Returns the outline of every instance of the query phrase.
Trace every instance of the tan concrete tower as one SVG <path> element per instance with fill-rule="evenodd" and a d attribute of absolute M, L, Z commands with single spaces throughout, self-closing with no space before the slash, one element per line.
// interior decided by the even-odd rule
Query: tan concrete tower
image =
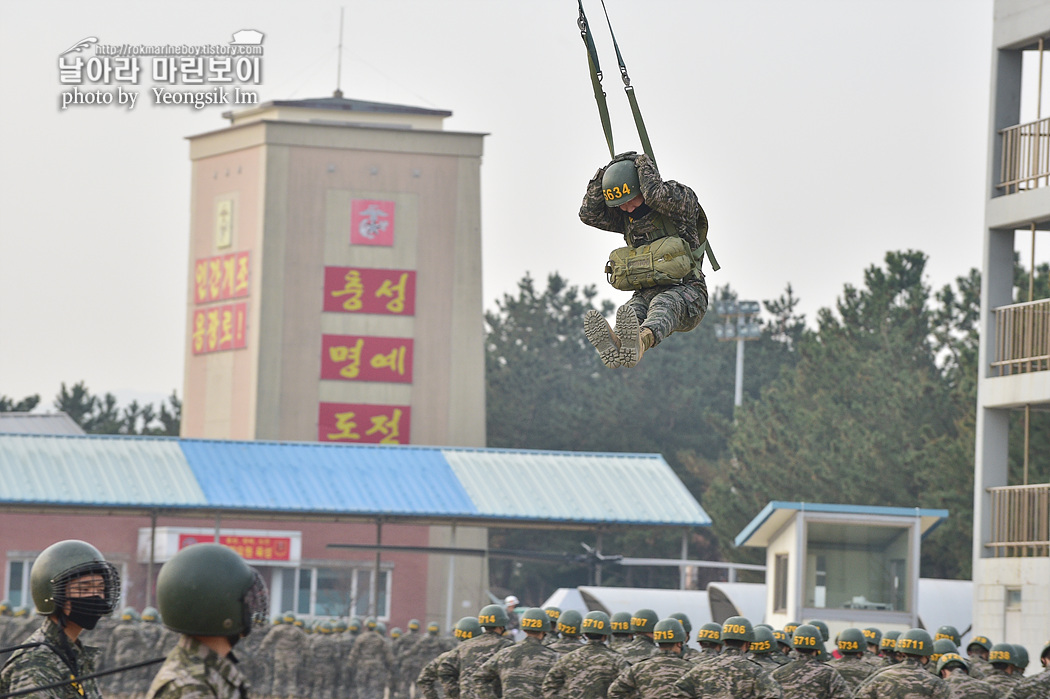
<path fill-rule="evenodd" d="M 193 164 L 183 437 L 484 446 L 485 430 L 480 218 L 480 167 L 484 134 L 443 131 L 442 123 L 451 112 L 331 97 L 269 103 L 227 115 L 228 127 L 188 138 Z"/>

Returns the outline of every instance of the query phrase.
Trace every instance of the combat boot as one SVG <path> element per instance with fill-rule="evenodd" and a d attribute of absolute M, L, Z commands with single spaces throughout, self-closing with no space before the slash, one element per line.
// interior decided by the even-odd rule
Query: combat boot
<path fill-rule="evenodd" d="M 636 366 L 640 360 L 644 352 L 655 344 L 655 338 L 650 328 L 642 328 L 633 309 L 625 305 L 617 309 L 616 320 L 616 333 L 620 339 L 621 348 L 619 360 L 621 365 L 628 368 Z"/>
<path fill-rule="evenodd" d="M 598 311 L 591 310 L 585 315 L 584 324 L 585 336 L 598 352 L 604 365 L 611 368 L 616 368 L 620 366 L 621 342 L 615 331 L 611 328 L 606 320 Z"/>

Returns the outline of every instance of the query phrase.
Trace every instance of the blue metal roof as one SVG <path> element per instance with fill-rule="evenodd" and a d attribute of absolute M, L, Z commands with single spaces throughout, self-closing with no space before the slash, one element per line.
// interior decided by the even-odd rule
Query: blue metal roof
<path fill-rule="evenodd" d="M 153 437 L 0 435 L 0 505 L 62 506 L 242 512 L 335 516 L 385 516 L 406 518 L 690 526 L 709 526 L 711 520 L 660 455 L 558 452 L 281 442 L 244 442 Z"/>
<path fill-rule="evenodd" d="M 924 537 L 949 516 L 949 511 L 941 509 L 924 509 L 915 507 L 868 506 L 818 503 L 771 501 L 737 536 L 734 541 L 734 546 L 753 545 L 764 545 L 760 543 L 749 543 L 768 523 L 773 523 L 772 529 L 779 529 L 783 524 L 784 517 L 790 517 L 792 512 L 804 512 L 831 513 L 858 516 L 914 517 L 922 520 L 922 533 Z M 778 520 L 778 513 L 782 515 Z"/>

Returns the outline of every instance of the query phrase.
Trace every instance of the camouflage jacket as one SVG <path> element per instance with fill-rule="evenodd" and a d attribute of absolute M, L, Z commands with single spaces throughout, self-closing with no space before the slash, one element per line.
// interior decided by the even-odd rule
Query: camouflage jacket
<path fill-rule="evenodd" d="M 697 663 L 676 682 L 671 696 L 677 699 L 695 699 L 701 697 L 708 699 L 783 699 L 779 685 L 757 664 L 746 658 L 738 648 L 727 648 L 717 655 L 701 663 Z"/>
<path fill-rule="evenodd" d="M 848 699 L 851 694 L 850 687 L 838 672 L 827 664 L 810 655 L 802 654 L 799 658 L 773 671 L 770 676 L 780 684 L 785 699 Z"/>
<path fill-rule="evenodd" d="M 563 637 L 546 646 L 550 649 L 558 653 L 563 655 L 579 649 L 584 645 L 579 639 L 579 637 Z"/>
<path fill-rule="evenodd" d="M 101 649 L 85 646 L 79 640 L 71 642 L 62 629 L 49 618 L 44 620 L 40 628 L 29 636 L 23 643 L 40 643 L 40 646 L 14 651 L 0 673 L 0 694 L 48 685 L 95 673 Z M 83 682 L 70 682 L 66 685 L 34 693 L 30 699 L 103 699 L 96 680 L 88 680 Z"/>
<path fill-rule="evenodd" d="M 617 650 L 630 662 L 635 663 L 653 656 L 659 653 L 659 649 L 651 638 L 640 634 L 635 637 L 633 641 Z"/>
<path fill-rule="evenodd" d="M 616 207 L 608 207 L 602 189 L 602 179 L 605 169 L 601 168 L 589 182 L 579 214 L 581 220 L 589 226 L 622 234 L 628 245 L 638 246 L 667 235 L 659 221 L 661 214 L 670 221 L 677 236 L 683 238 L 694 251 L 701 243 L 698 230 L 698 218 L 706 229 L 707 219 L 694 191 L 687 186 L 674 181 L 662 181 L 654 162 L 648 155 L 642 154 L 634 157 L 645 206 L 629 214 Z"/>
<path fill-rule="evenodd" d="M 520 642 L 500 650 L 483 663 L 472 678 L 475 695 L 479 699 L 496 699 L 501 696 L 505 699 L 529 699 L 540 696 L 544 678 L 559 656 L 556 652 L 544 646 L 538 638 L 527 637 Z"/>
<path fill-rule="evenodd" d="M 415 682 L 421 693 L 425 699 L 441 699 L 445 694 L 441 683 L 438 677 L 438 668 L 445 656 L 452 652 L 452 649 L 439 655 L 424 665 L 419 675 L 415 678 Z M 453 694 L 447 694 L 452 699 L 458 699 L 459 693 L 458 685 L 455 685 Z"/>
<path fill-rule="evenodd" d="M 789 662 L 785 656 L 784 661 L 780 662 L 776 657 L 777 653 L 748 654 L 747 658 L 759 665 L 766 673 L 771 673 Z"/>
<path fill-rule="evenodd" d="M 992 686 L 1001 696 L 1005 697 L 1011 692 L 1022 676 L 1018 674 L 1008 674 L 1003 670 L 993 667 L 981 680 Z"/>
<path fill-rule="evenodd" d="M 451 697 L 455 691 L 465 699 L 474 699 L 472 681 L 473 675 L 483 663 L 500 650 L 514 644 L 511 639 L 488 631 L 464 641 L 451 651 L 443 656 L 438 668 L 438 676 L 446 693 Z"/>
<path fill-rule="evenodd" d="M 670 651 L 660 650 L 656 655 L 638 662 L 624 670 L 613 682 L 607 693 L 608 699 L 661 699 L 670 693 L 675 682 L 693 666 L 691 662 Z"/>
<path fill-rule="evenodd" d="M 628 665 L 623 656 L 599 641 L 588 641 L 588 643 L 559 658 L 548 673 L 542 684 L 543 699 L 605 699 L 609 686 Z"/>
<path fill-rule="evenodd" d="M 347 658 L 347 664 L 352 668 L 368 663 L 373 663 L 381 666 L 389 672 L 393 672 L 396 664 L 394 656 L 389 642 L 376 631 L 363 631 L 355 641 Z"/>
<path fill-rule="evenodd" d="M 1000 699 L 1000 694 L 995 688 L 980 680 L 969 676 L 966 671 L 961 668 L 953 668 L 943 680 L 948 684 L 951 699 Z"/>
<path fill-rule="evenodd" d="M 696 664 L 707 662 L 718 657 L 721 652 L 721 646 L 716 649 L 708 648 L 703 648 L 690 656 L 690 661 Z"/>
<path fill-rule="evenodd" d="M 148 691 L 146 699 L 248 699 L 247 684 L 232 655 L 222 657 L 199 641 L 188 636 L 182 636 L 175 648 L 169 654 L 154 679 Z"/>
<path fill-rule="evenodd" d="M 947 683 L 926 671 L 923 665 L 914 659 L 908 659 L 887 667 L 873 674 L 858 687 L 854 694 L 854 699 L 917 699 L 921 697 L 932 697 L 936 699 L 948 699 L 949 691 Z"/>
<path fill-rule="evenodd" d="M 1050 695 L 1050 669 L 1041 672 L 1035 675 L 1021 679 L 1012 689 L 1008 697 L 1010 699 L 1047 699 Z"/>
<path fill-rule="evenodd" d="M 633 640 L 629 634 L 612 634 L 608 643 L 608 647 L 619 652 Z"/>
<path fill-rule="evenodd" d="M 876 668 L 870 663 L 865 660 L 863 655 L 845 655 L 826 664 L 838 671 L 847 684 L 851 694 L 868 676 L 875 672 Z"/>

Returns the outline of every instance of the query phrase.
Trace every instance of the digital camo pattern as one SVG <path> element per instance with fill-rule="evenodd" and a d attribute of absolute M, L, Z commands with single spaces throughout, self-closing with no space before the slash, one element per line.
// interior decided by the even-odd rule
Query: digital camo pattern
<path fill-rule="evenodd" d="M 1022 679 L 1014 685 L 1007 699 L 1050 699 L 1050 668 L 1032 676 Z"/>
<path fill-rule="evenodd" d="M 616 207 L 608 207 L 601 186 L 605 168 L 601 168 L 588 184 L 579 215 L 582 221 L 589 226 L 622 234 L 629 246 L 638 246 L 667 235 L 660 221 L 661 215 L 670 220 L 676 235 L 684 239 L 693 251 L 701 245 L 698 227 L 698 217 L 706 227 L 706 218 L 693 189 L 677 182 L 662 180 L 651 158 L 642 153 L 635 158 L 642 193 L 648 212 L 635 218 Z M 673 332 L 687 332 L 699 324 L 707 310 L 709 297 L 703 273 L 698 269 L 695 277 L 681 283 L 636 291 L 628 302 L 642 326 L 650 328 L 657 344 Z"/>
<path fill-rule="evenodd" d="M 919 661 L 910 658 L 898 663 L 887 667 L 877 672 L 864 681 L 854 694 L 855 699 L 918 699 L 922 697 L 932 697 L 936 699 L 949 699 L 948 684 L 938 677 L 931 675 Z"/>
<path fill-rule="evenodd" d="M 609 686 L 629 664 L 622 655 L 610 649 L 602 641 L 588 641 L 588 643 L 558 659 L 545 678 L 542 686 L 544 699 L 604 699 Z"/>
<path fill-rule="evenodd" d="M 1004 697 L 1008 695 L 1021 678 L 1021 675 L 1007 674 L 1003 669 L 998 669 L 993 666 L 991 670 L 981 679 L 992 687 Z"/>
<path fill-rule="evenodd" d="M 950 670 L 948 675 L 943 678 L 949 687 L 950 699 L 1001 699 L 999 692 L 985 682 L 969 676 L 964 669 L 956 667 Z"/>
<path fill-rule="evenodd" d="M 851 693 L 868 677 L 876 671 L 875 667 L 864 659 L 863 655 L 850 654 L 830 661 L 826 664 L 837 671 L 845 681 Z"/>
<path fill-rule="evenodd" d="M 475 694 L 478 699 L 497 699 L 501 696 L 505 699 L 532 699 L 541 695 L 543 680 L 558 658 L 558 653 L 544 646 L 539 638 L 527 637 L 520 642 L 500 650 L 482 664 L 473 677 Z"/>
<path fill-rule="evenodd" d="M 745 657 L 739 648 L 726 648 L 723 652 L 706 661 L 696 664 L 676 682 L 671 696 L 677 699 L 775 699 L 783 699 L 779 685 L 758 665 Z"/>
<path fill-rule="evenodd" d="M 277 697 L 286 697 L 297 696 L 299 691 L 301 659 L 306 656 L 308 648 L 308 640 L 304 630 L 292 624 L 278 624 L 271 627 L 259 647 L 259 652 L 273 658 L 273 664 L 271 694 Z"/>
<path fill-rule="evenodd" d="M 579 637 L 562 637 L 547 646 L 549 648 L 559 654 L 563 655 L 574 651 L 582 647 L 584 643 L 580 641 Z"/>
<path fill-rule="evenodd" d="M 170 653 L 147 691 L 147 699 L 248 699 L 246 680 L 230 656 L 223 658 L 200 642 L 187 636 L 182 636 L 176 646 Z"/>
<path fill-rule="evenodd" d="M 438 669 L 445 656 L 453 652 L 452 648 L 444 653 L 434 658 L 425 665 L 415 680 L 417 689 L 425 699 L 440 699 L 446 695 L 438 675 Z M 458 699 L 459 695 L 458 685 L 456 684 L 454 693 L 446 694 L 452 699 Z"/>
<path fill-rule="evenodd" d="M 392 688 L 393 670 L 396 663 L 388 640 L 372 629 L 360 633 L 353 645 L 347 660 L 347 665 L 352 673 L 352 688 L 357 699 L 384 699 L 387 688 Z"/>
<path fill-rule="evenodd" d="M 101 649 L 85 646 L 79 641 L 71 642 L 62 630 L 50 619 L 45 619 L 42 625 L 22 642 L 47 644 L 31 648 L 14 651 L 0 672 L 0 694 L 47 685 L 95 673 Z M 35 699 L 101 699 L 102 695 L 96 680 L 87 680 L 37 692 L 31 695 Z"/>
<path fill-rule="evenodd" d="M 848 699 L 851 694 L 849 686 L 837 671 L 815 657 L 803 653 L 795 660 L 775 670 L 771 676 L 781 687 L 785 699 Z"/>
<path fill-rule="evenodd" d="M 625 657 L 630 663 L 635 663 L 649 658 L 660 652 L 654 641 L 647 636 L 639 634 L 627 645 L 619 649 L 619 653 Z"/>
<path fill-rule="evenodd" d="M 442 658 L 438 668 L 438 675 L 447 695 L 451 695 L 457 688 L 461 699 L 475 699 L 472 684 L 473 675 L 487 659 L 500 650 L 513 644 L 510 639 L 498 634 L 486 631 L 478 636 L 464 641 Z"/>
<path fill-rule="evenodd" d="M 632 665 L 624 671 L 614 680 L 607 693 L 608 699 L 659 699 L 669 696 L 678 679 L 694 666 L 691 662 L 668 650 L 660 650 L 656 655 Z"/>

